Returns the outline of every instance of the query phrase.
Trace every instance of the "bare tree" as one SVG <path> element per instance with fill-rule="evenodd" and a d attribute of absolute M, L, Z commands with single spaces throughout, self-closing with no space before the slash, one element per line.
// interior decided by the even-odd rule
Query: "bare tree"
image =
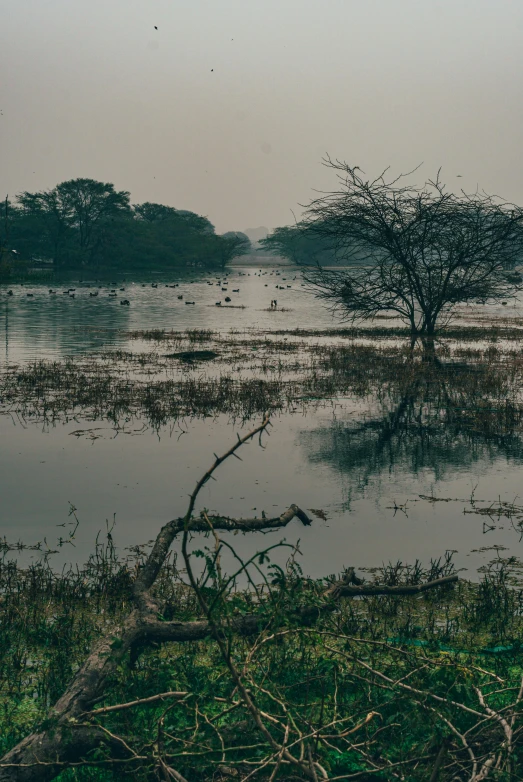
<path fill-rule="evenodd" d="M 386 171 L 374 180 L 367 180 L 359 168 L 328 157 L 323 162 L 337 174 L 339 184 L 336 190 L 323 194 L 309 204 L 304 222 L 305 230 L 315 233 L 331 242 L 339 259 L 359 263 L 354 267 L 334 270 L 318 265 L 305 270 L 305 278 L 314 291 L 350 320 L 371 319 L 381 312 L 393 312 L 408 325 L 413 338 L 434 335 L 437 328 L 446 323 L 457 304 L 486 303 L 514 297 L 520 276 L 514 272 L 514 265 L 523 255 L 523 209 L 484 192 L 454 194 L 448 191 L 439 176 L 420 187 L 407 184 L 406 179 L 411 173 L 388 180 Z"/>

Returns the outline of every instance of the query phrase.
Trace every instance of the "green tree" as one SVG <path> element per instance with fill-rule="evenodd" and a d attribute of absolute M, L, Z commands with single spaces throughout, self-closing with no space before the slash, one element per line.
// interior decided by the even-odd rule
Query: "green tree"
<path fill-rule="evenodd" d="M 99 182 L 92 179 L 79 178 L 61 183 L 55 188 L 58 200 L 63 206 L 69 222 L 77 231 L 81 250 L 88 251 L 94 242 L 97 227 L 105 219 L 116 216 L 131 215 L 130 204 L 130 194 L 126 191 L 116 191 L 113 184 Z"/>
<path fill-rule="evenodd" d="M 57 266 L 72 265 L 76 262 L 87 263 L 91 260 L 90 255 L 99 240 L 98 233 L 106 220 L 121 216 L 131 216 L 129 194 L 125 191 L 116 191 L 112 184 L 99 182 L 92 179 L 79 178 L 61 183 L 51 190 L 33 193 L 23 192 L 17 198 L 21 210 L 18 234 L 26 252 L 30 254 L 42 253 L 51 255 Z"/>
<path fill-rule="evenodd" d="M 113 185 L 89 179 L 77 179 L 64 182 L 49 190 L 32 193 L 24 192 L 19 195 L 17 205 L 9 209 L 12 246 L 17 248 L 21 257 L 28 261 L 36 257 L 52 259 L 57 269 L 81 267 L 88 264 L 96 268 L 145 269 L 177 269 L 187 267 L 223 267 L 231 258 L 241 254 L 251 247 L 246 235 L 232 233 L 223 237 L 216 236 L 214 227 L 207 217 L 189 211 L 151 202 L 130 205 L 127 191 L 116 191 Z"/>
<path fill-rule="evenodd" d="M 20 251 L 28 259 L 36 255 L 41 255 L 52 258 L 57 266 L 64 266 L 67 245 L 73 245 L 73 233 L 69 214 L 67 208 L 60 198 L 56 189 L 34 193 L 24 192 L 17 197 L 18 208 L 14 213 L 13 233 Z"/>
<path fill-rule="evenodd" d="M 296 264 L 304 264 L 319 263 L 323 265 L 335 265 L 337 260 L 332 243 L 307 228 L 304 224 L 299 223 L 293 226 L 285 226 L 276 228 L 272 233 L 259 242 L 262 249 L 285 258 Z"/>
<path fill-rule="evenodd" d="M 217 255 L 221 268 L 224 269 L 227 264 L 236 257 L 240 257 L 248 253 L 251 249 L 251 243 L 247 235 L 242 232 L 236 232 L 231 231 L 216 237 L 220 241 L 217 245 Z"/>

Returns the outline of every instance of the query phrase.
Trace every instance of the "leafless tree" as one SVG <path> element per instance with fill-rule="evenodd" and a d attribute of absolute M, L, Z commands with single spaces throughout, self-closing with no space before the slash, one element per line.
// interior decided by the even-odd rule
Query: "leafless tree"
<path fill-rule="evenodd" d="M 327 157 L 324 162 L 338 176 L 338 188 L 331 192 L 323 193 L 309 204 L 304 222 L 305 230 L 318 234 L 331 242 L 339 259 L 359 263 L 355 266 L 335 270 L 316 265 L 305 270 L 305 279 L 315 292 L 350 320 L 368 320 L 385 311 L 394 313 L 407 324 L 413 337 L 431 337 L 446 323 L 457 304 L 494 302 L 514 296 L 520 277 L 513 267 L 523 256 L 523 209 L 484 192 L 454 194 L 448 191 L 439 174 L 420 187 L 407 184 L 407 179 L 413 172 L 389 180 L 386 169 L 377 179 L 368 180 L 360 169 Z"/>

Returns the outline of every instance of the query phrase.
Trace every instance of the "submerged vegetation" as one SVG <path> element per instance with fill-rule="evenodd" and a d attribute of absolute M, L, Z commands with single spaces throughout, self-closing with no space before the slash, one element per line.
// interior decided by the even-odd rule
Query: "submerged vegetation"
<path fill-rule="evenodd" d="M 523 379 L 523 357 L 516 343 L 521 329 L 508 326 L 495 330 L 467 327 L 464 339 L 443 340 L 428 362 L 423 351 L 413 352 L 393 334 L 383 341 L 379 327 L 370 341 L 370 331 L 275 331 L 270 334 L 253 332 L 221 334 L 210 330 L 178 332 L 156 330 L 129 334 L 137 349 L 104 351 L 59 361 L 40 361 L 25 366 L 9 365 L 0 377 L 0 404 L 2 413 L 50 423 L 79 414 L 87 420 L 108 419 L 117 426 L 125 419 L 136 418 L 155 428 L 184 417 L 204 417 L 225 414 L 236 420 L 248 420 L 265 412 L 292 410 L 336 398 L 365 399 L 392 428 L 418 409 L 423 421 L 450 433 L 462 430 L 471 436 L 500 437 L 519 436 L 522 422 L 523 402 L 520 391 Z M 366 414 L 363 429 L 375 427 L 377 418 Z M 474 342 L 466 342 L 472 332 L 477 336 Z"/>

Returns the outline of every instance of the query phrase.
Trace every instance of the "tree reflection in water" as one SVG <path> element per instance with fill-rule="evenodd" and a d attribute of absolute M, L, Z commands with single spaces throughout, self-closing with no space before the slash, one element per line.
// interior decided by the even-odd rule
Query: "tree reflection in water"
<path fill-rule="evenodd" d="M 500 456 L 515 462 L 523 461 L 523 408 L 518 393 L 521 369 L 512 362 L 509 367 L 498 361 L 488 361 L 484 364 L 415 360 L 405 361 L 399 356 L 388 362 L 387 377 L 377 371 L 362 395 L 368 404 L 366 413 L 356 421 L 337 415 L 330 426 L 302 433 L 299 440 L 313 463 L 325 463 L 348 478 L 352 487 L 364 488 L 372 478 L 399 471 L 416 476 L 425 470 L 431 470 L 436 481 L 481 462 L 491 463 Z"/>

